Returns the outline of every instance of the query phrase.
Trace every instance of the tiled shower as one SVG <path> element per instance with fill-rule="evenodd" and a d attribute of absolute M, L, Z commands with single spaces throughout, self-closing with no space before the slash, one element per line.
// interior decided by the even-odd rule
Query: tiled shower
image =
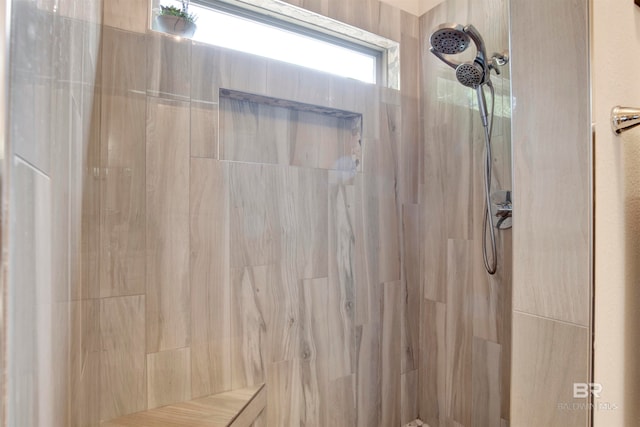
<path fill-rule="evenodd" d="M 7 303 L 7 400 L 3 410 L 8 426 L 95 426 L 137 412 L 263 383 L 267 391 L 266 406 L 253 426 L 401 426 L 419 418 L 430 426 L 508 426 L 510 417 L 512 284 L 511 231 L 499 232 L 499 274 L 488 277 L 482 265 L 482 132 L 473 91 L 456 84 L 455 76 L 428 53 L 428 33 L 441 22 L 474 23 L 493 50 L 509 50 L 508 0 L 446 0 L 419 17 L 382 1 L 300 0 L 287 2 L 400 43 L 400 90 L 362 83 L 149 30 L 150 0 L 16 0 L 12 1 L 11 149 L 6 154 L 11 186 L 9 252 Z M 512 188 L 510 74 L 506 68 L 494 81 L 497 89 L 493 157 L 496 187 Z M 286 107 L 271 101 L 288 100 Z"/>

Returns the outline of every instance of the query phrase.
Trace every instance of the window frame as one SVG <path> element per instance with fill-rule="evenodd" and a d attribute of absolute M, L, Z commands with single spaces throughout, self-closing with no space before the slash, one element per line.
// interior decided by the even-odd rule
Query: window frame
<path fill-rule="evenodd" d="M 399 43 L 299 7 L 277 0 L 191 0 L 191 4 L 211 9 L 305 36 L 373 57 L 375 61 L 375 84 L 400 90 L 399 53 Z"/>

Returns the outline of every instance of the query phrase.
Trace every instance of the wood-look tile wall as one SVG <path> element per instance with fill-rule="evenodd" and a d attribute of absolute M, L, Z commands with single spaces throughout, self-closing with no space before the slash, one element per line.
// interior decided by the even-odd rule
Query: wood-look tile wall
<path fill-rule="evenodd" d="M 589 399 L 574 398 L 573 383 L 590 383 L 591 332 L 590 325 L 592 289 L 591 285 L 592 261 L 590 250 L 592 239 L 592 178 L 589 55 L 589 2 L 511 0 L 513 97 L 518 101 L 513 117 L 514 158 L 514 222 L 520 225 L 514 229 L 513 250 L 514 254 L 513 325 L 512 426 L 589 426 Z M 541 61 L 555 64 L 551 72 Z M 543 48 L 548 43 L 553 43 L 553 50 Z"/>
<path fill-rule="evenodd" d="M 361 83 L 270 60 L 146 31 L 147 1 L 129 4 L 135 10 L 123 17 L 116 10 L 121 2 L 105 2 L 99 108 L 99 157 L 96 218 L 84 235 L 100 244 L 88 274 L 97 281 L 89 308 L 77 316 L 87 323 L 77 327 L 84 338 L 96 333 L 96 380 L 86 392 L 95 398 L 93 423 L 148 408 L 266 382 L 268 406 L 255 425 L 280 426 L 297 425 L 398 426 L 418 417 L 419 221 L 418 191 L 419 145 L 419 19 L 376 0 L 361 3 L 329 1 L 291 2 L 402 43 L 402 92 Z M 341 119 L 221 97 L 220 87 L 359 113 L 359 118 Z"/>
<path fill-rule="evenodd" d="M 420 350 L 413 359 L 418 369 L 418 405 L 420 418 L 430 426 L 498 426 L 509 421 L 509 401 L 511 297 L 511 230 L 498 232 L 498 270 L 496 276 L 489 276 L 484 269 L 482 250 L 484 196 L 483 177 L 484 147 L 483 132 L 474 92 L 458 83 L 454 71 L 428 52 L 430 34 L 438 25 L 448 22 L 474 25 L 482 34 L 489 51 L 501 51 L 509 49 L 508 4 L 507 0 L 448 0 L 420 17 L 422 138 L 423 145 L 418 204 L 407 219 L 419 239 L 406 248 L 407 253 L 419 247 L 418 265 L 420 287 L 415 290 L 420 307 L 419 327 L 414 331 Z M 492 77 L 497 92 L 493 138 L 494 189 L 511 189 L 510 110 L 504 104 L 509 102 L 509 69 L 504 67 L 502 75 Z"/>

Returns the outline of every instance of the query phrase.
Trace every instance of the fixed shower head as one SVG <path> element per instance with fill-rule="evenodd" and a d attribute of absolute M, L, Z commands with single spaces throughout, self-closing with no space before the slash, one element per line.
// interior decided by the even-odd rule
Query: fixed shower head
<path fill-rule="evenodd" d="M 463 52 L 467 49 L 470 43 L 470 39 L 461 25 L 453 24 L 443 24 L 436 29 L 430 36 L 430 42 L 433 51 L 443 54 L 451 55 Z"/>
<path fill-rule="evenodd" d="M 481 65 L 475 62 L 473 63 L 463 63 L 458 66 L 455 71 L 458 81 L 463 85 L 471 88 L 475 88 L 483 83 L 485 73 Z"/>

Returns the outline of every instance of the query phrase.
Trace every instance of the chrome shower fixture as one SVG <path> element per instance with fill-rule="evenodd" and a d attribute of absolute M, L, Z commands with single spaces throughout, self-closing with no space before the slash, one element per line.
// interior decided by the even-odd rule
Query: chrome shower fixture
<path fill-rule="evenodd" d="M 618 135 L 627 130 L 640 126 L 640 108 L 616 106 L 611 110 L 611 122 L 613 131 Z"/>
<path fill-rule="evenodd" d="M 453 55 L 463 52 L 468 48 L 470 41 L 469 37 L 461 25 L 453 24 L 443 24 L 436 29 L 432 34 L 430 38 L 430 43 L 434 51 L 443 54 Z"/>
<path fill-rule="evenodd" d="M 486 270 L 490 274 L 494 274 L 497 269 L 497 254 L 494 224 L 494 219 L 498 219 L 495 228 L 501 229 L 509 228 L 512 209 L 510 199 L 510 192 L 506 192 L 507 196 L 498 207 L 496 213 L 492 212 L 491 187 L 492 169 L 491 141 L 495 103 L 495 94 L 493 85 L 491 81 L 491 70 L 500 75 L 499 67 L 507 64 L 508 60 L 507 54 L 494 53 L 491 58 L 487 57 L 485 44 L 481 35 L 473 25 L 464 26 L 452 23 L 446 23 L 437 27 L 430 36 L 430 52 L 446 64 L 455 70 L 456 77 L 459 83 L 476 91 L 481 120 L 484 129 L 485 149 L 484 180 L 485 205 L 483 243 L 483 257 Z M 467 50 L 471 42 L 475 43 L 476 55 L 472 62 L 457 62 L 446 56 L 459 54 Z M 491 96 L 491 113 L 489 114 L 484 90 L 485 86 L 489 88 Z M 487 248 L 487 231 L 490 238 L 491 257 L 489 256 Z"/>
<path fill-rule="evenodd" d="M 493 65 L 488 63 L 486 59 L 487 58 L 484 40 L 476 28 L 472 25 L 463 26 L 458 24 L 446 23 L 436 28 L 430 37 L 431 52 L 449 66 L 456 70 L 456 75 L 460 83 L 468 87 L 475 88 L 488 82 L 490 71 Z M 455 55 L 464 52 L 469 46 L 472 40 L 476 47 L 476 56 L 473 62 L 463 63 L 455 62 L 444 55 Z"/>

